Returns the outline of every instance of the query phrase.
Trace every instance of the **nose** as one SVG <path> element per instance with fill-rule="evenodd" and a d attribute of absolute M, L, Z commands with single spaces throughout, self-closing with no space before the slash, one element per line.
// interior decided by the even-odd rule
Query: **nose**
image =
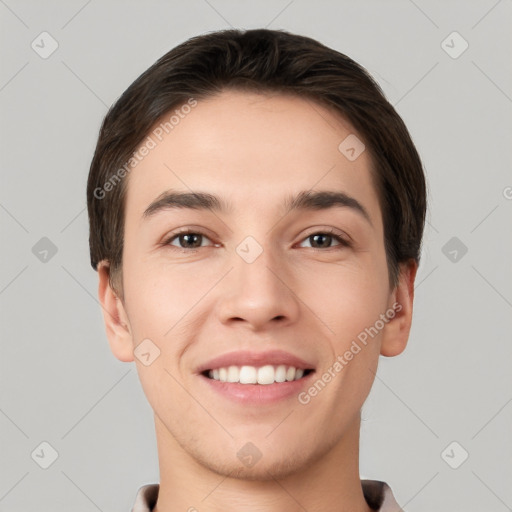
<path fill-rule="evenodd" d="M 294 290 L 293 274 L 285 266 L 284 262 L 279 262 L 270 249 L 265 249 L 255 261 L 249 263 L 235 253 L 232 261 L 233 268 L 222 282 L 221 287 L 218 291 L 217 311 L 220 321 L 224 324 L 241 323 L 253 331 L 261 331 L 271 327 L 290 325 L 299 318 L 300 310 L 300 301 Z"/>

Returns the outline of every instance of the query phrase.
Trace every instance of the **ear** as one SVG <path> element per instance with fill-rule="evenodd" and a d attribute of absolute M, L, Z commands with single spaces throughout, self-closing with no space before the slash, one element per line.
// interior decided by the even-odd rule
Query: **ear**
<path fill-rule="evenodd" d="M 102 308 L 108 341 L 112 352 L 116 358 L 123 362 L 129 362 L 134 361 L 132 336 L 127 315 L 123 303 L 119 298 L 111 287 L 109 281 L 109 274 L 110 269 L 108 261 L 104 260 L 98 264 L 99 285 L 98 291 L 99 298 Z"/>
<path fill-rule="evenodd" d="M 381 345 L 381 355 L 388 357 L 396 356 L 403 352 L 407 344 L 411 327 L 413 310 L 414 288 L 414 283 L 418 265 L 413 259 L 408 262 L 400 264 L 399 282 L 391 294 L 388 312 L 394 311 L 394 316 L 388 322 L 383 330 Z"/>

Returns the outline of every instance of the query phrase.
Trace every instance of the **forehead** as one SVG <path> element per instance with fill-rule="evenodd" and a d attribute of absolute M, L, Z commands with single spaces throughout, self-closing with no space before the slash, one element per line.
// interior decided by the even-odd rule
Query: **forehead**
<path fill-rule="evenodd" d="M 342 142 L 357 135 L 352 126 L 339 114 L 310 100 L 288 95 L 244 92 L 230 90 L 197 102 L 196 106 L 178 111 L 171 112 L 155 125 L 145 140 L 151 148 L 129 174 L 126 208 L 126 217 L 140 218 L 147 207 L 155 198 L 167 190 L 197 191 L 206 192 L 225 198 L 237 208 L 253 206 L 268 207 L 282 202 L 282 198 L 304 190 L 327 189 L 343 191 L 362 200 L 372 216 L 378 215 L 378 202 L 370 170 L 371 160 L 367 151 L 363 151 L 357 159 L 351 161 L 339 148 Z"/>

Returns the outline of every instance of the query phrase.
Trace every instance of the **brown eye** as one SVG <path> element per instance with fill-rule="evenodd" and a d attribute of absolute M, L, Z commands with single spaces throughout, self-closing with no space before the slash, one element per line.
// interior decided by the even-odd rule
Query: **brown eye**
<path fill-rule="evenodd" d="M 202 239 L 202 235 L 198 234 L 190 233 L 186 233 L 188 234 L 182 234 L 178 236 L 178 239 L 182 247 L 186 248 L 191 247 L 200 247 L 201 245 Z"/>
<path fill-rule="evenodd" d="M 330 235 L 324 234 L 316 234 L 310 236 L 309 239 L 312 246 L 313 247 L 317 248 L 321 248 L 330 247 L 333 239 L 334 238 Z"/>
<path fill-rule="evenodd" d="M 328 249 L 334 247 L 346 247 L 350 245 L 344 238 L 331 232 L 317 232 L 308 236 L 304 241 L 309 241 L 311 247 L 317 249 Z"/>
<path fill-rule="evenodd" d="M 203 242 L 210 239 L 201 233 L 189 231 L 180 233 L 174 235 L 167 240 L 164 245 L 168 245 L 175 248 L 186 249 L 196 249 L 202 247 L 204 247 Z"/>

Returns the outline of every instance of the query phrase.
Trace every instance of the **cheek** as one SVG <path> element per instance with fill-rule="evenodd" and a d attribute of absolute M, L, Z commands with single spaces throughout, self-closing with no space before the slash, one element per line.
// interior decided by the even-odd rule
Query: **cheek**
<path fill-rule="evenodd" d="M 155 411 L 163 411 L 171 403 L 178 404 L 186 398 L 181 387 L 175 379 L 181 380 L 178 364 L 187 345 L 189 337 L 187 333 L 187 314 L 200 297 L 201 289 L 190 275 L 180 272 L 173 272 L 169 267 L 165 272 L 151 264 L 135 264 L 127 261 L 125 267 L 126 271 L 125 288 L 126 307 L 132 333 L 134 349 L 144 340 L 151 340 L 158 355 L 148 367 L 136 357 L 135 362 L 141 384 L 148 401 Z"/>
<path fill-rule="evenodd" d="M 155 259 L 154 261 L 141 261 L 137 264 L 127 261 L 125 266 L 126 270 L 125 279 L 125 296 L 128 314 L 135 344 L 146 338 L 153 339 L 162 352 L 168 364 L 175 359 L 188 340 L 187 327 L 197 314 L 199 310 L 196 306 L 200 303 L 208 289 L 219 279 L 210 266 L 198 272 L 198 268 L 167 264 L 163 264 Z"/>
<path fill-rule="evenodd" d="M 331 328 L 330 337 L 341 346 L 349 342 L 368 326 L 373 325 L 381 313 L 385 311 L 388 298 L 387 291 L 387 273 L 383 275 L 379 266 L 375 266 L 374 272 L 370 267 L 358 268 L 331 267 L 331 271 L 319 273 L 313 276 L 309 276 L 302 295 L 304 298 L 309 297 L 305 301 L 324 323 Z"/>

